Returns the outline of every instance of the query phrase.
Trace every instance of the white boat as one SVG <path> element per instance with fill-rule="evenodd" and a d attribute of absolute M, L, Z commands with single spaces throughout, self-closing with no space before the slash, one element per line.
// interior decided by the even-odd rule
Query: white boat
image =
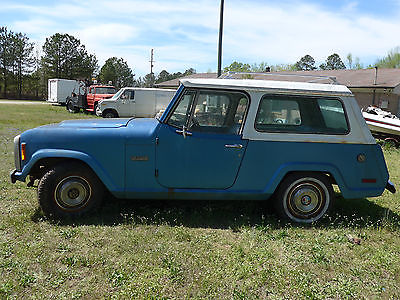
<path fill-rule="evenodd" d="M 362 114 L 366 122 L 372 133 L 376 135 L 377 137 L 385 139 L 390 138 L 395 139 L 397 143 L 400 141 L 400 119 L 396 116 L 392 114 L 377 107 L 370 106 L 362 110 Z"/>

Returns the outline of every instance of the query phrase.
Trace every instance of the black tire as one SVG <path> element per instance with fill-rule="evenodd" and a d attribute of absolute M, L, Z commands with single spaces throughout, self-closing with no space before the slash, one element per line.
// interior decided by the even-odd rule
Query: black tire
<path fill-rule="evenodd" d="M 74 106 L 72 101 L 68 101 L 66 105 L 66 109 L 71 113 L 77 113 L 79 112 L 79 108 L 78 108 Z"/>
<path fill-rule="evenodd" d="M 112 110 L 107 110 L 103 113 L 103 117 L 106 118 L 114 118 L 118 117 L 116 113 L 117 112 L 115 112 Z"/>
<path fill-rule="evenodd" d="M 74 218 L 78 217 L 85 213 L 92 212 L 100 207 L 104 193 L 104 187 L 102 183 L 94 172 L 83 164 L 75 162 L 70 162 L 57 165 L 48 170 L 39 182 L 38 191 L 38 198 L 39 204 L 46 216 L 53 219 L 62 219 L 67 217 Z"/>
<path fill-rule="evenodd" d="M 318 221 L 321 218 L 328 212 L 332 204 L 334 197 L 333 189 L 326 175 L 315 173 L 293 173 L 295 174 L 288 175 L 281 183 L 276 194 L 275 203 L 275 208 L 280 217 L 299 223 L 310 223 Z"/>
<path fill-rule="evenodd" d="M 399 143 L 396 139 L 392 138 L 386 138 L 384 141 L 383 145 L 387 147 L 392 147 L 397 148 L 399 147 Z"/>

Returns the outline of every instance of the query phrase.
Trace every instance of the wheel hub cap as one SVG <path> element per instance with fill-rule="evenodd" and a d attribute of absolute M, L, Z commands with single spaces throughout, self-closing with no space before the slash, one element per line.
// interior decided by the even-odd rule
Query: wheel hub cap
<path fill-rule="evenodd" d="M 294 194 L 293 199 L 294 204 L 296 208 L 297 209 L 302 212 L 305 213 L 309 212 L 315 209 L 318 204 L 319 200 L 318 194 L 317 194 L 315 190 L 309 187 L 303 187 L 299 189 L 298 189 L 296 193 Z"/>
<path fill-rule="evenodd" d="M 304 182 L 294 187 L 289 194 L 289 200 L 288 205 L 293 214 L 301 218 L 307 218 L 318 212 L 321 207 L 323 203 L 323 192 L 316 185 L 311 182 Z"/>
<path fill-rule="evenodd" d="M 59 206 L 65 209 L 77 208 L 85 205 L 90 197 L 91 193 L 90 186 L 84 178 L 76 176 L 72 176 L 64 179 L 58 184 L 55 190 L 55 200 Z"/>
<path fill-rule="evenodd" d="M 72 199 L 75 199 L 79 197 L 79 190 L 76 188 L 74 188 L 68 191 L 68 197 Z"/>
<path fill-rule="evenodd" d="M 301 204 L 305 206 L 310 205 L 312 201 L 311 197 L 307 195 L 305 196 L 303 196 L 301 200 Z"/>

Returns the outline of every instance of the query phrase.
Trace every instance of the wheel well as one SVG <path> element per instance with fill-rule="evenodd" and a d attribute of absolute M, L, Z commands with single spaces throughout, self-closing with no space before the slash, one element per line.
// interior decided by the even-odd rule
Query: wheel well
<path fill-rule="evenodd" d="M 321 175 L 325 176 L 328 180 L 330 184 L 335 185 L 337 185 L 337 183 L 334 177 L 331 173 L 327 172 L 317 171 L 291 171 L 287 173 L 283 177 L 280 182 L 277 186 L 275 190 L 275 192 L 278 190 L 281 184 L 287 177 L 292 175 L 301 173 L 310 175 L 314 174 L 317 175 Z"/>
<path fill-rule="evenodd" d="M 107 108 L 107 110 L 106 108 L 102 114 L 104 115 L 108 112 L 113 112 L 117 118 L 119 116 L 117 111 L 115 109 L 111 108 Z"/>
<path fill-rule="evenodd" d="M 33 179 L 38 179 L 40 180 L 47 171 L 56 165 L 67 162 L 76 162 L 81 164 L 92 170 L 94 174 L 95 173 L 91 167 L 86 163 L 83 161 L 78 159 L 68 158 L 58 157 L 60 158 L 44 158 L 37 161 L 30 171 L 29 174 Z"/>

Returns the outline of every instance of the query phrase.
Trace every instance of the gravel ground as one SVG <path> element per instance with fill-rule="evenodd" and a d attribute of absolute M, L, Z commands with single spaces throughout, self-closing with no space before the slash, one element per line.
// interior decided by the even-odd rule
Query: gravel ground
<path fill-rule="evenodd" d="M 48 102 L 44 101 L 33 101 L 17 100 L 0 100 L 0 104 L 49 104 Z"/>

